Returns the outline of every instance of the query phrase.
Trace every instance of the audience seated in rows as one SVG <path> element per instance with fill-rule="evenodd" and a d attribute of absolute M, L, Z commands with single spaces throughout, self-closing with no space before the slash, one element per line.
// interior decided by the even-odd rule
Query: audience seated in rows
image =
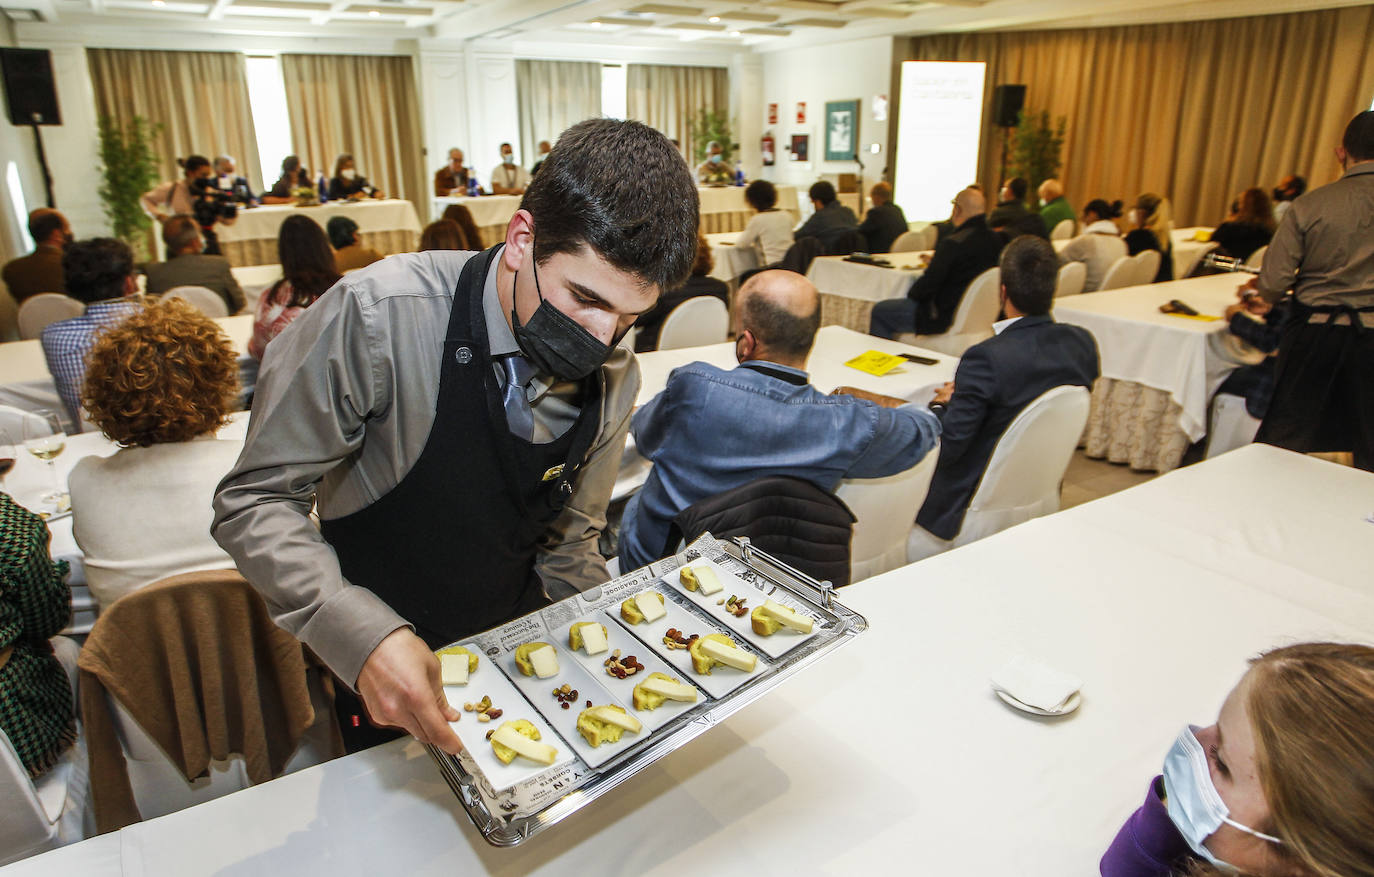
<path fill-rule="evenodd" d="M 168 256 L 168 261 L 146 265 L 146 293 L 157 297 L 178 286 L 200 286 L 210 289 L 224 299 L 229 314 L 237 314 L 245 306 L 245 296 L 233 274 L 228 259 L 221 255 L 206 254 L 200 228 L 191 216 L 179 215 L 169 218 L 162 228 L 162 237 Z"/>
<path fill-rule="evenodd" d="M 1247 189 L 1239 195 L 1228 218 L 1213 231 L 1211 238 L 1225 254 L 1242 261 L 1246 260 L 1257 250 L 1269 244 L 1273 237 L 1277 224 L 1274 218 L 1273 205 L 1268 195 L 1257 186 Z"/>
<path fill-rule="evenodd" d="M 1120 200 L 1109 204 L 1104 199 L 1094 199 L 1085 206 L 1082 217 L 1083 229 L 1082 233 L 1068 242 L 1059 253 L 1059 263 L 1082 262 L 1085 267 L 1084 293 L 1098 291 L 1110 267 L 1119 259 L 1127 255 L 1127 247 L 1114 220 L 1121 216 L 1123 204 Z"/>
<path fill-rule="evenodd" d="M 454 147 L 448 151 L 448 163 L 437 171 L 434 178 L 434 193 L 436 197 L 457 196 L 464 196 L 468 194 L 470 171 L 464 164 L 464 154 L 461 149 Z"/>
<path fill-rule="evenodd" d="M 296 155 L 288 155 L 283 159 L 280 177 L 260 200 L 264 204 L 283 204 L 295 202 L 294 190 L 304 188 L 314 190 L 315 186 L 310 177 L 309 170 L 303 166 Z"/>
<path fill-rule="evenodd" d="M 269 343 L 311 304 L 328 290 L 341 276 L 336 266 L 334 255 L 324 232 L 314 220 L 302 215 L 294 215 L 286 218 L 281 225 L 278 238 L 278 251 L 284 277 L 260 297 L 248 353 L 255 359 L 261 360 Z"/>
<path fill-rule="evenodd" d="M 86 456 L 74 466 L 69 481 L 73 515 L 73 534 L 84 556 L 89 588 L 102 610 L 129 592 L 171 575 L 199 570 L 233 568 L 233 562 L 210 536 L 211 503 L 217 484 L 237 458 L 243 442 L 215 439 L 215 431 L 225 423 L 237 394 L 237 359 L 231 344 L 216 323 L 182 300 L 167 300 L 146 305 L 100 336 L 88 356 L 83 400 L 91 420 L 121 449 L 110 457 Z"/>
<path fill-rule="evenodd" d="M 1259 656 L 1225 700 L 1215 723 L 1203 728 L 1185 724 L 1163 762 L 1163 774 L 1150 781 L 1144 803 L 1124 823 L 1099 864 L 1102 877 L 1184 874 L 1209 877 L 1238 873 L 1260 877 L 1335 875 L 1358 877 L 1374 874 L 1374 789 L 1374 737 L 1368 731 L 1374 716 L 1374 648 L 1363 644 L 1302 643 L 1276 648 Z"/>
<path fill-rule="evenodd" d="M 1148 250 L 1158 250 L 1161 254 L 1160 265 L 1153 282 L 1165 282 L 1173 279 L 1172 238 L 1173 230 L 1170 201 L 1156 193 L 1143 193 L 1137 200 L 1131 216 L 1134 226 L 1124 237 L 1129 256 Z"/>
<path fill-rule="evenodd" d="M 826 252 L 831 252 L 838 240 L 848 232 L 858 232 L 858 222 L 852 210 L 838 201 L 834 185 L 822 179 L 810 187 L 808 194 L 815 211 L 794 234 L 794 239 L 798 241 L 809 237 L 817 238 Z"/>
<path fill-rule="evenodd" d="M 1001 299 L 1006 319 L 994 324 L 994 336 L 968 349 L 961 358 L 953 382 L 941 388 L 933 403 L 942 420 L 941 444 L 936 469 L 926 499 L 917 516 L 917 524 L 943 540 L 957 537 L 968 506 L 997 443 L 1016 415 L 1043 393 L 1062 384 L 1090 387 L 1099 375 L 1099 356 L 1093 335 L 1081 327 L 1058 323 L 1050 316 L 1059 264 L 1052 245 L 1037 236 L 1023 235 L 1012 241 L 1000 255 Z"/>
<path fill-rule="evenodd" d="M 66 626 L 71 616 L 71 592 L 65 581 L 69 568 L 65 561 L 53 562 L 49 556 L 50 535 L 42 518 L 14 502 L 10 496 L 0 492 L 0 620 L 0 654 L 7 659 L 0 662 L 0 725 L 31 779 L 45 774 L 77 739 L 73 690 L 66 672 L 48 642 Z"/>
<path fill-rule="evenodd" d="M 329 182 L 328 193 L 329 200 L 359 200 L 367 198 L 385 198 L 384 193 L 371 185 L 367 178 L 357 172 L 354 157 L 348 153 L 342 153 L 336 159 L 334 173 Z"/>
<path fill-rule="evenodd" d="M 1273 190 L 1272 194 L 1274 219 L 1276 223 L 1282 220 L 1283 216 L 1293 201 L 1306 192 L 1307 182 L 1304 177 L 1290 174 L 1284 177 Z"/>
<path fill-rule="evenodd" d="M 359 235 L 359 226 L 352 218 L 345 216 L 334 216 L 329 219 L 326 229 L 330 244 L 335 252 L 335 263 L 337 270 L 341 273 L 365 267 L 383 258 L 383 254 L 373 248 L 364 246 Z"/>
<path fill-rule="evenodd" d="M 464 245 L 461 249 L 472 251 L 480 251 L 486 249 L 483 236 L 475 221 L 469 208 L 461 204 L 450 204 L 445 209 L 441 218 L 455 222 L 462 229 L 464 240 Z"/>
<path fill-rule="evenodd" d="M 1000 200 L 988 217 L 988 224 L 991 229 L 1002 233 L 1009 240 L 1020 235 L 1033 235 L 1048 239 L 1049 230 L 1039 213 L 1031 211 L 1026 203 L 1029 184 L 1025 179 L 1018 177 L 1005 180 L 999 196 Z"/>
<path fill-rule="evenodd" d="M 440 219 L 431 223 L 424 228 L 421 235 L 418 251 L 452 250 L 459 251 L 468 249 L 462 229 L 457 223 L 447 219 Z"/>
<path fill-rule="evenodd" d="M 1003 244 L 1002 237 L 989 228 L 984 214 L 985 203 L 982 191 L 969 187 L 956 194 L 950 221 L 955 228 L 955 232 L 940 240 L 922 276 L 913 283 L 904 299 L 877 302 L 872 311 L 869 334 L 885 338 L 895 338 L 901 333 L 939 334 L 948 330 L 964 293 L 971 282 L 984 271 L 996 266 Z"/>
<path fill-rule="evenodd" d="M 791 213 L 777 208 L 777 192 L 774 184 L 766 180 L 754 180 L 745 189 L 744 198 L 756 212 L 744 229 L 734 240 L 734 246 L 738 248 L 753 247 L 761 253 L 761 265 L 774 265 L 780 261 L 794 241 L 793 232 L 794 222 Z"/>
<path fill-rule="evenodd" d="M 1042 182 L 1038 189 L 1038 195 L 1041 202 L 1040 215 L 1047 232 L 1052 233 L 1059 224 L 1066 220 L 1072 221 L 1076 219 L 1075 213 L 1064 194 L 1062 185 L 1059 180 L 1052 178 Z"/>
<path fill-rule="evenodd" d="M 897 237 L 908 231 L 907 220 L 901 208 L 892 202 L 892 186 L 885 182 L 879 182 L 870 189 L 870 195 L 873 205 L 866 215 L 858 230 L 865 240 L 866 251 L 870 253 L 888 253 Z"/>
<path fill-rule="evenodd" d="M 84 381 L 86 356 L 101 331 L 127 317 L 137 306 L 129 297 L 137 292 L 132 251 L 125 242 L 112 238 L 97 238 L 69 243 L 63 258 L 63 269 L 69 295 L 86 304 L 86 311 L 80 316 L 50 324 L 41 333 L 40 339 L 47 365 L 59 394 L 73 422 L 79 422 L 81 414 L 81 388 Z"/>
<path fill-rule="evenodd" d="M 530 174 L 526 169 L 516 163 L 513 148 L 509 142 L 503 142 L 500 146 L 501 163 L 493 168 L 490 179 L 492 195 L 523 195 L 530 182 Z"/>
<path fill-rule="evenodd" d="M 635 341 L 635 352 L 646 352 L 656 350 L 663 322 L 674 309 L 687 300 L 701 296 L 713 296 L 729 307 L 729 288 L 724 282 L 709 275 L 713 268 L 713 260 L 710 247 L 703 235 L 698 230 L 696 254 L 690 276 L 683 286 L 663 293 L 653 308 L 639 316 L 634 325 L 637 330 Z"/>
<path fill-rule="evenodd" d="M 62 263 L 64 248 L 74 239 L 66 217 L 55 209 L 39 208 L 28 214 L 28 229 L 36 249 L 30 254 L 9 261 L 3 268 L 3 280 L 15 302 L 21 305 L 25 299 L 41 293 L 62 293 L 66 291 Z"/>
<path fill-rule="evenodd" d="M 677 513 L 699 501 L 769 475 L 793 475 L 831 492 L 843 477 L 884 477 L 913 467 L 931 450 L 940 434 L 937 420 L 927 409 L 883 397 L 823 394 L 810 384 L 804 367 L 819 326 L 819 295 L 808 280 L 792 272 L 773 270 L 754 275 L 738 294 L 737 368 L 728 371 L 700 362 L 673 370 L 663 391 L 635 412 L 630 426 L 640 452 L 654 462 L 646 483 L 626 507 L 620 536 L 621 569 L 635 569 L 670 552 L 667 542 L 670 523 Z"/>

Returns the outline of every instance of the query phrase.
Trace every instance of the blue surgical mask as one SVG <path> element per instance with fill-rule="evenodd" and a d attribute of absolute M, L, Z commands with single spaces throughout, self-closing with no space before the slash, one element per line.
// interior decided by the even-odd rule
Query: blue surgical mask
<path fill-rule="evenodd" d="M 513 154 L 502 154 L 502 160 L 505 165 L 514 165 L 514 159 Z"/>
<path fill-rule="evenodd" d="M 719 164 L 722 160 L 722 154 L 714 154 L 709 157 L 709 161 L 713 164 Z"/>
<path fill-rule="evenodd" d="M 1182 730 L 1166 757 L 1163 772 L 1168 814 L 1175 826 L 1194 852 L 1208 862 L 1224 869 L 1236 870 L 1233 866 L 1216 858 L 1204 844 L 1204 840 L 1225 824 L 1269 842 L 1281 845 L 1280 839 L 1248 827 L 1229 818 L 1229 809 L 1218 793 L 1212 781 L 1205 751 L 1196 736 L 1197 727 L 1189 725 Z"/>

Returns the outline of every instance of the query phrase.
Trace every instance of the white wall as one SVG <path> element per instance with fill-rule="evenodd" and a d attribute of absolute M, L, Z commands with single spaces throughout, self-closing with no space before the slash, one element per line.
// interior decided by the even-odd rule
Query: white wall
<path fill-rule="evenodd" d="M 0 118 L 0 264 L 27 252 L 23 231 L 28 216 L 16 214 L 8 181 L 8 164 L 13 161 L 17 170 L 23 197 L 29 210 L 46 205 L 42 175 L 31 128 L 10 125 L 7 111 Z M 59 169 L 53 153 L 69 128 L 44 126 L 40 131 L 51 169 Z M 8 22 L 0 22 L 0 46 L 13 47 L 17 45 Z M 59 93 L 59 107 L 67 121 L 68 104 Z M 60 70 L 58 59 L 54 58 L 54 66 Z M 58 205 L 63 205 L 59 195 Z"/>
<path fill-rule="evenodd" d="M 879 180 L 887 163 L 888 122 L 873 120 L 873 98 L 877 95 L 891 96 L 892 38 L 881 37 L 808 48 L 765 53 L 763 57 L 763 88 L 756 119 L 764 132 L 771 131 L 780 151 L 777 165 L 763 169 L 763 176 L 776 182 L 795 184 L 804 189 L 823 175 L 858 172 L 855 162 L 828 162 L 824 160 L 824 113 L 826 101 L 860 99 L 859 141 L 865 166 L 863 174 L 866 187 Z M 788 162 L 785 152 L 793 134 L 810 134 L 810 160 L 807 164 Z M 767 104 L 779 104 L 778 124 L 767 125 Z M 806 102 L 806 124 L 796 124 L 796 103 Z M 866 152 L 869 143 L 881 143 L 883 151 L 875 156 Z"/>

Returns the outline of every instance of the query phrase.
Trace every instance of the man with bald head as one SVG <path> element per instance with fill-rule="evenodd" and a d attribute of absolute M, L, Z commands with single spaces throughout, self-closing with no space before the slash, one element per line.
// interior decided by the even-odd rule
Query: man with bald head
<path fill-rule="evenodd" d="M 900 333 L 937 334 L 947 332 L 967 286 L 982 272 L 997 265 L 1003 242 L 1000 236 L 990 229 L 985 216 L 986 203 L 981 190 L 970 187 L 959 192 L 954 199 L 950 222 L 955 231 L 939 242 L 923 274 L 912 284 L 905 299 L 883 301 L 874 306 L 871 316 L 869 334 L 885 338 L 896 338 Z"/>
<path fill-rule="evenodd" d="M 1068 220 L 1076 223 L 1077 217 L 1074 209 L 1065 198 L 1062 184 L 1056 179 L 1052 178 L 1044 181 L 1037 190 L 1041 204 L 1040 215 L 1047 230 L 1052 233 L 1061 222 Z"/>
<path fill-rule="evenodd" d="M 672 552 L 667 543 L 670 523 L 680 511 L 699 501 L 773 474 L 798 477 L 830 492 L 846 477 L 883 477 L 915 466 L 933 448 L 940 433 L 938 420 L 927 408 L 884 397 L 861 398 L 844 388 L 828 396 L 809 383 L 805 365 L 819 327 L 819 294 L 806 277 L 789 271 L 769 270 L 755 275 L 740 289 L 737 301 L 736 369 L 726 370 L 699 361 L 673 370 L 664 390 L 637 411 L 630 424 L 639 452 L 654 462 L 643 489 L 629 502 L 623 517 L 620 545 L 621 569 L 634 569 Z"/>
<path fill-rule="evenodd" d="M 3 281 L 17 304 L 32 296 L 46 292 L 62 293 L 66 291 L 62 266 L 62 258 L 65 247 L 73 238 L 69 224 L 63 214 L 52 208 L 41 208 L 30 212 L 27 226 L 35 245 L 34 252 L 11 261 L 3 267 Z"/>

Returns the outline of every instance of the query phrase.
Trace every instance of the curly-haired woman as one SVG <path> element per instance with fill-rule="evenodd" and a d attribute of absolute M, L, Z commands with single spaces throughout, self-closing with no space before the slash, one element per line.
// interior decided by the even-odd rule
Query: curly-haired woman
<path fill-rule="evenodd" d="M 84 554 L 89 588 L 102 609 L 125 594 L 165 577 L 186 572 L 234 567 L 230 559 L 210 537 L 211 501 L 218 482 L 238 457 L 242 442 L 216 439 L 215 432 L 225 423 L 237 390 L 237 361 L 231 345 L 215 323 L 182 301 L 170 300 L 149 305 L 102 334 L 88 356 L 83 402 L 90 418 L 121 449 L 111 457 L 85 457 L 73 469 L 69 479 L 75 539 Z"/>

